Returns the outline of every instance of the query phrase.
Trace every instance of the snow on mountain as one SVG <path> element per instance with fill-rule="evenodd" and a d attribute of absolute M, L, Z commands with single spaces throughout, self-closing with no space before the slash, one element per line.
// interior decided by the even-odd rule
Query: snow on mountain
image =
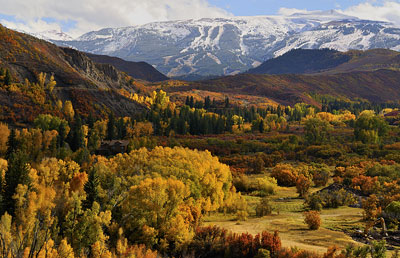
<path fill-rule="evenodd" d="M 333 11 L 311 11 L 313 12 L 296 13 L 291 15 L 221 18 L 150 23 L 145 25 L 121 28 L 109 28 L 87 33 L 75 40 L 52 41 L 57 44 L 76 48 L 91 53 L 115 56 L 131 61 L 144 61 L 149 63 L 165 74 L 172 76 L 177 76 L 190 74 L 209 75 L 234 74 L 245 71 L 268 59 L 282 54 L 294 48 L 333 48 L 339 50 L 381 48 L 400 49 L 400 29 L 389 23 L 363 20 Z"/>
<path fill-rule="evenodd" d="M 45 31 L 37 33 L 29 33 L 32 35 L 38 38 L 48 41 L 58 40 L 59 41 L 69 41 L 73 40 L 73 38 L 67 34 L 61 31 L 55 30 L 48 30 L 50 31 Z"/>

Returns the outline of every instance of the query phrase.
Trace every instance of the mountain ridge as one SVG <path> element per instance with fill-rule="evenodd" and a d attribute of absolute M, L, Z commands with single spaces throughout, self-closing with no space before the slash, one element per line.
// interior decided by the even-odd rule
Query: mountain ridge
<path fill-rule="evenodd" d="M 223 75 L 231 75 L 246 71 L 257 66 L 268 59 L 281 55 L 292 49 L 299 48 L 317 49 L 322 48 L 330 48 L 342 51 L 353 49 L 364 50 L 374 48 L 384 48 L 400 50 L 400 29 L 390 23 L 378 21 L 370 21 L 347 16 L 333 12 L 311 12 L 280 16 L 235 17 L 229 18 L 210 18 L 195 20 L 161 22 L 149 23 L 144 25 L 119 28 L 109 28 L 87 33 L 72 41 L 52 41 L 58 45 L 73 47 L 82 51 L 97 54 L 115 56 L 128 61 L 144 61 L 152 65 L 161 72 L 169 77 L 173 77 L 191 74 L 196 74 L 204 76 Z"/>
<path fill-rule="evenodd" d="M 358 71 L 372 71 L 382 69 L 400 70 L 400 52 L 384 49 L 375 49 L 363 51 L 353 50 L 345 52 L 342 52 L 331 49 L 293 49 L 281 56 L 268 60 L 257 67 L 246 72 L 252 74 L 331 74 L 346 73 Z"/>

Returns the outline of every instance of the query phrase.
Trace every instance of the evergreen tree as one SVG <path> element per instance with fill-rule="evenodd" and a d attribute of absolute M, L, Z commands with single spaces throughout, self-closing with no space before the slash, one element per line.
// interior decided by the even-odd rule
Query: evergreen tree
<path fill-rule="evenodd" d="M 225 100 L 225 108 L 229 108 L 230 106 L 229 97 L 226 97 Z"/>
<path fill-rule="evenodd" d="M 86 199 L 83 203 L 83 208 L 87 209 L 91 208 L 94 202 L 98 202 L 99 197 L 98 188 L 100 183 L 99 178 L 97 172 L 95 168 L 92 168 L 89 174 L 88 180 L 85 184 L 84 186 L 84 190 L 86 194 Z"/>
<path fill-rule="evenodd" d="M 79 115 L 76 115 L 75 118 L 73 125 L 68 137 L 68 141 L 70 145 L 72 151 L 76 151 L 81 148 L 85 147 L 84 136 L 82 125 L 82 121 Z"/>
<path fill-rule="evenodd" d="M 20 184 L 29 185 L 29 175 L 28 177 L 29 169 L 27 163 L 27 158 L 26 154 L 20 151 L 16 151 L 11 154 L 8 160 L 8 168 L 5 174 L 5 187 L 3 196 L 2 201 L 3 199 L 2 208 L 2 213 L 7 212 L 11 215 L 14 215 L 15 207 L 15 201 L 13 197 L 16 192 L 16 187 Z"/>
<path fill-rule="evenodd" d="M 95 121 L 95 120 L 91 112 L 90 112 L 87 119 L 87 124 L 90 129 L 93 128 Z"/>
<path fill-rule="evenodd" d="M 7 68 L 4 80 L 4 84 L 8 86 L 11 85 L 12 81 L 12 78 L 9 70 Z"/>
<path fill-rule="evenodd" d="M 117 123 L 116 125 L 117 137 L 119 139 L 124 139 L 126 136 L 127 132 L 126 125 L 123 119 L 124 118 L 120 118 Z"/>
<path fill-rule="evenodd" d="M 7 145 L 8 147 L 6 153 L 6 158 L 7 160 L 11 157 L 11 153 L 12 154 L 18 150 L 19 146 L 19 142 L 16 138 L 16 133 L 15 129 L 12 129 L 8 138 Z"/>
<path fill-rule="evenodd" d="M 64 123 L 60 123 L 58 131 L 57 140 L 57 147 L 60 148 L 64 147 L 65 143 L 64 141 L 67 135 L 66 134 L 66 125 Z"/>
<path fill-rule="evenodd" d="M 190 106 L 190 99 L 188 95 L 186 98 L 185 105 Z"/>
<path fill-rule="evenodd" d="M 114 140 L 116 137 L 115 122 L 115 118 L 113 113 L 111 112 L 109 115 L 108 119 L 107 128 L 107 140 Z"/>
<path fill-rule="evenodd" d="M 223 118 L 221 117 L 219 117 L 217 121 L 217 125 L 215 133 L 218 134 L 220 134 L 224 132 L 225 126 L 225 122 Z"/>
<path fill-rule="evenodd" d="M 192 109 L 194 106 L 194 99 L 192 95 L 190 98 L 189 105 Z"/>
<path fill-rule="evenodd" d="M 155 113 L 155 114 L 151 115 L 154 117 L 152 118 L 154 133 L 156 135 L 160 135 L 162 134 L 161 121 L 161 120 L 159 115 Z"/>
<path fill-rule="evenodd" d="M 211 106 L 211 100 L 209 96 L 207 96 L 206 98 L 205 96 L 204 105 L 204 109 L 208 110 Z"/>
<path fill-rule="evenodd" d="M 228 116 L 228 118 L 226 122 L 226 126 L 225 131 L 230 132 L 232 132 L 234 123 L 232 116 L 230 116 L 232 115 Z"/>
<path fill-rule="evenodd" d="M 261 119 L 259 125 L 259 129 L 260 133 L 264 133 L 265 128 L 264 125 L 264 121 L 265 120 Z"/>
<path fill-rule="evenodd" d="M 277 113 L 277 114 L 279 118 L 282 114 L 282 110 L 280 105 L 278 105 L 276 113 Z"/>
<path fill-rule="evenodd" d="M 194 107 L 198 109 L 203 109 L 204 105 L 205 104 L 201 101 L 196 101 Z"/>
<path fill-rule="evenodd" d="M 186 120 L 182 117 L 181 116 L 178 120 L 177 126 L 177 130 L 178 134 L 186 135 L 188 132 L 188 128 Z"/>

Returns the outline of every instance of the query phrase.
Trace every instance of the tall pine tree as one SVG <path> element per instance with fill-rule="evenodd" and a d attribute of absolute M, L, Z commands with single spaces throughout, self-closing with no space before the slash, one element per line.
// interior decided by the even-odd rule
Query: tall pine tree
<path fill-rule="evenodd" d="M 17 151 L 19 147 L 19 143 L 16 137 L 16 133 L 15 129 L 12 129 L 8 138 L 7 145 L 8 147 L 6 153 L 6 159 L 8 160 L 11 156 L 11 154 Z"/>
<path fill-rule="evenodd" d="M 204 105 L 204 109 L 208 110 L 211 106 L 211 100 L 209 96 L 207 96 L 206 98 L 205 96 Z"/>
<path fill-rule="evenodd" d="M 114 115 L 112 112 L 109 114 L 107 126 L 107 140 L 114 140 L 116 137 L 115 119 Z"/>
<path fill-rule="evenodd" d="M 72 151 L 76 151 L 81 148 L 85 147 L 84 134 L 82 126 L 82 121 L 79 115 L 75 115 L 75 119 L 69 134 L 68 137 L 68 142 Z"/>
<path fill-rule="evenodd" d="M 89 174 L 88 180 L 85 184 L 84 186 L 84 190 L 86 194 L 86 199 L 83 203 L 83 207 L 86 209 L 90 209 L 92 206 L 94 202 L 98 202 L 99 197 L 98 196 L 98 189 L 100 182 L 99 183 L 99 178 L 97 172 L 95 168 L 92 168 Z"/>
<path fill-rule="evenodd" d="M 5 174 L 5 184 L 3 196 L 2 201 L 2 213 L 7 212 L 11 215 L 14 215 L 15 209 L 15 201 L 13 197 L 16 192 L 16 189 L 19 184 L 29 185 L 30 182 L 28 174 L 29 172 L 29 168 L 27 162 L 27 158 L 26 154 L 20 151 L 14 151 L 10 156 L 8 160 L 8 168 Z"/>

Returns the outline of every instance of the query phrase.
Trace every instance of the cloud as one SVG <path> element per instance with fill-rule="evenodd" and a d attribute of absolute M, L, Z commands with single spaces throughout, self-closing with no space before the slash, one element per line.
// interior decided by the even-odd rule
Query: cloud
<path fill-rule="evenodd" d="M 400 2 L 391 0 L 383 1 L 370 0 L 363 3 L 353 6 L 346 9 L 341 9 L 340 6 L 336 2 L 336 11 L 349 16 L 357 17 L 361 19 L 381 21 L 390 22 L 400 27 Z M 277 14 L 284 15 L 291 15 L 295 13 L 309 13 L 311 12 L 305 9 L 287 8 L 280 8 Z"/>
<path fill-rule="evenodd" d="M 211 5 L 205 0 L 99 0 L 61 0 L 57 1 L 51 0 L 0 0 L 1 13 L 16 18 L 12 21 L 6 19 L 0 20 L 4 25 L 11 28 L 23 30 L 29 32 L 39 32 L 47 30 L 60 30 L 61 27 L 73 36 L 78 36 L 86 32 L 107 27 L 118 27 L 138 25 L 156 21 L 161 21 L 218 17 L 232 16 L 225 10 Z M 74 26 L 61 26 L 58 24 L 70 24 L 72 20 Z"/>
<path fill-rule="evenodd" d="M 10 21 L 5 19 L 1 19 L 0 22 L 3 25 L 9 28 L 17 29 L 17 30 L 25 32 L 40 32 L 53 30 L 58 31 L 62 31 L 61 27 L 58 23 L 52 22 L 47 22 L 43 20 L 39 19 L 35 20 L 30 20 L 26 22 L 20 21 Z"/>
<path fill-rule="evenodd" d="M 347 15 L 354 16 L 362 19 L 375 20 L 380 21 L 384 21 L 393 23 L 398 26 L 400 26 L 400 3 L 396 1 L 385 1 L 382 3 L 376 3 L 376 1 L 368 1 L 358 5 L 350 7 L 344 10 L 338 10 Z"/>
<path fill-rule="evenodd" d="M 279 15 L 288 16 L 298 13 L 305 13 L 309 12 L 305 9 L 288 8 L 283 7 L 279 9 L 278 12 Z"/>

